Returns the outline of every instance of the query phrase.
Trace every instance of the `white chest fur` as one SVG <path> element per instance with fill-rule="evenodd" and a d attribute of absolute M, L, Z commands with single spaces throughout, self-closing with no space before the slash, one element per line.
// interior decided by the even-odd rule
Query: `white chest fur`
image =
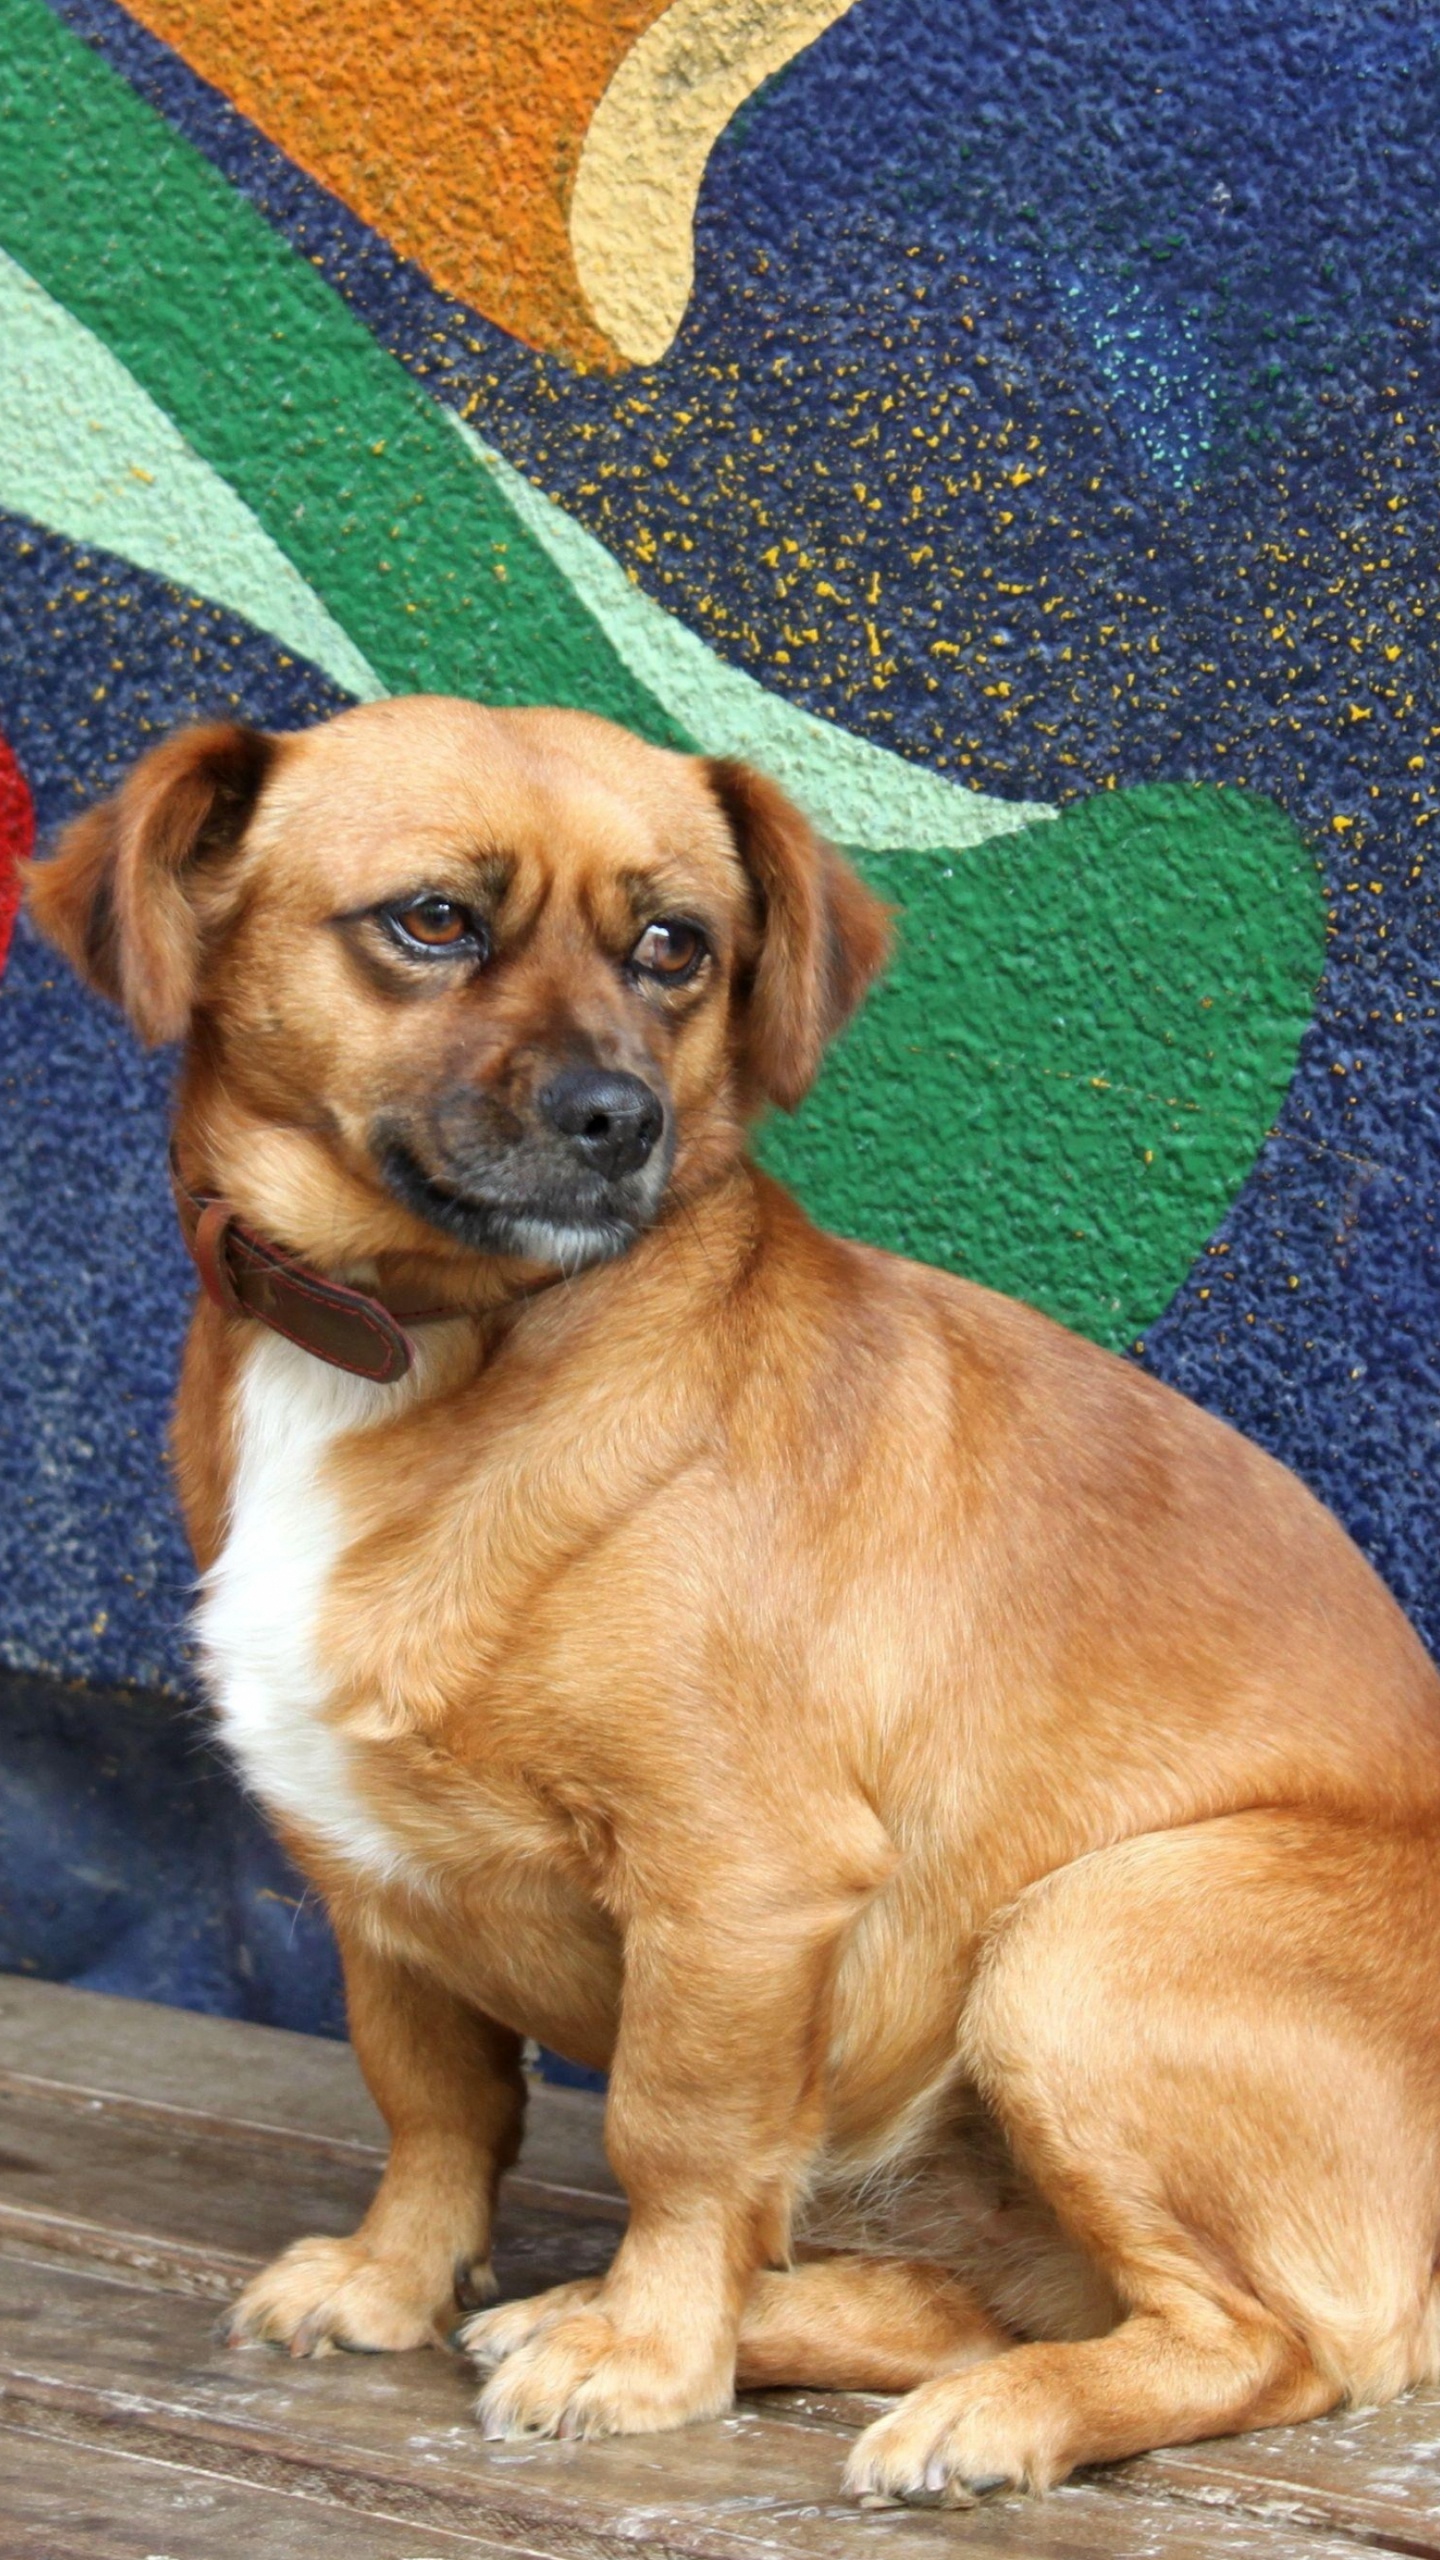
<path fill-rule="evenodd" d="M 328 1718 L 329 1686 L 317 1634 L 328 1586 L 346 1539 L 338 1495 L 327 1480 L 326 1462 L 336 1438 L 394 1415 L 420 1392 L 420 1367 L 398 1386 L 380 1386 L 328 1366 L 269 1332 L 258 1330 L 246 1349 L 237 1407 L 238 1460 L 226 1542 L 204 1582 L 196 1623 L 209 1687 L 224 1739 L 251 1790 L 276 1817 L 289 1818 L 378 1881 L 409 1877 L 410 1859 L 376 1817 L 356 1786 L 351 1745 Z"/>

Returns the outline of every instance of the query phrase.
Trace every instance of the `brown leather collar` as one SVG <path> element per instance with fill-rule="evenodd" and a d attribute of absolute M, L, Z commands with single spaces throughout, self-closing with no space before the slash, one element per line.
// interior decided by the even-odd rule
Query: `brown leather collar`
<path fill-rule="evenodd" d="M 402 1292 L 392 1292 L 387 1300 L 336 1281 L 268 1240 L 241 1220 L 231 1204 L 215 1196 L 191 1191 L 182 1180 L 172 1151 L 170 1173 L 181 1230 L 207 1296 L 228 1315 L 253 1318 L 327 1363 L 382 1384 L 403 1379 L 413 1364 L 416 1349 L 404 1327 L 454 1316 L 458 1310 L 410 1302 Z"/>

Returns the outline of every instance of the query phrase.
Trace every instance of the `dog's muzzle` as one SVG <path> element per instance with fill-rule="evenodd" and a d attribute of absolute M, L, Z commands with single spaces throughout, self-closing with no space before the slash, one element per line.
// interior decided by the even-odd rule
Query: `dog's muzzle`
<path fill-rule="evenodd" d="M 549 1077 L 521 1117 L 472 1092 L 445 1095 L 421 1126 L 390 1119 L 372 1133 L 375 1162 L 388 1188 L 412 1213 L 475 1251 L 549 1262 L 571 1272 L 624 1252 L 656 1219 L 667 1187 L 674 1148 L 672 1116 L 662 1098 L 642 1077 L 616 1070 L 570 1066 Z"/>

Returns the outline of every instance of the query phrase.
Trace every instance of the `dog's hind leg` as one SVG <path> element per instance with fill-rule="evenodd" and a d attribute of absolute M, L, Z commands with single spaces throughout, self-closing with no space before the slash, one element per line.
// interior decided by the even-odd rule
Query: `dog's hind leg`
<path fill-rule="evenodd" d="M 742 2316 L 737 2351 L 738 2389 L 785 2387 L 887 2392 L 907 2391 L 931 2376 L 1001 2352 L 1013 2342 L 962 2282 L 929 2262 L 856 2255 L 820 2257 L 785 2271 L 763 2269 L 752 2280 Z M 598 2279 L 558 2287 L 537 2301 L 515 2303 L 461 2325 L 457 2340 L 487 2372 L 569 2313 L 589 2306 L 601 2290 Z"/>
<path fill-rule="evenodd" d="M 741 2389 L 790 2385 L 847 2390 L 906 2391 L 934 2376 L 998 2354 L 1013 2343 L 967 2286 L 936 2265 L 917 2260 L 845 2255 L 816 2259 L 787 2271 L 762 2271 L 753 2280 L 742 2317 L 738 2348 L 737 2383 Z"/>
<path fill-rule="evenodd" d="M 1378 2402 L 1436 2369 L 1432 2282 L 1440 2220 L 1440 1841 L 1432 1821 L 1405 1830 L 1304 1812 L 1258 1811 L 1134 1841 L 1079 1862 L 1022 1895 L 996 1929 L 964 2013 L 961 2053 L 1038 2190 L 1104 2273 L 1123 2311 L 1110 2333 L 1074 2343 L 1026 2343 L 971 2372 L 930 2380 L 861 2437 L 846 2478 L 860 2496 L 964 2503 L 1002 2484 L 1044 2488 L 1080 2464 L 1317 2414 L 1343 2400 Z"/>

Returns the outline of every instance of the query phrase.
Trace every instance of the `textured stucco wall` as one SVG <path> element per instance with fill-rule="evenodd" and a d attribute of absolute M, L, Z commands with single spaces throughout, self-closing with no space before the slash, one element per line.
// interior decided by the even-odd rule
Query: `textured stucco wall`
<path fill-rule="evenodd" d="M 1430 1640 L 1440 1643 L 1435 1039 L 1440 927 L 1427 861 L 1440 727 L 1433 607 L 1440 542 L 1440 27 L 1423 0 L 1090 0 L 617 0 L 595 7 L 270 0 L 0 0 L 0 953 L 13 860 L 173 722 L 222 709 L 293 727 L 357 697 L 421 687 L 590 704 L 671 743 L 754 754 L 787 782 L 902 911 L 901 961 L 801 1115 L 766 1132 L 764 1151 L 828 1220 L 1024 1294 L 1196 1394 L 1297 1466 L 1354 1531 Z M 0 1662 L 69 1680 L 184 1692 L 187 1571 L 159 1455 L 187 1288 L 161 1177 L 168 1068 L 54 970 L 21 923 L 0 984 L 0 1289 L 9 1359 L 0 1410 Z M 297 1937 L 289 1976 L 246 1900 L 252 1833 L 215 1778 L 178 1936 L 93 1897 L 63 1943 L 22 1858 L 0 1917 L 0 1957 L 267 2014 L 333 2014 L 314 1948 Z M 152 1755 L 157 1803 L 179 1802 L 164 1712 L 109 1706 L 115 1765 L 90 1806 L 90 1873 L 125 1878 Z M 0 1760 L 0 1818 L 68 1849 L 85 1695 L 50 1747 L 32 1688 Z"/>

